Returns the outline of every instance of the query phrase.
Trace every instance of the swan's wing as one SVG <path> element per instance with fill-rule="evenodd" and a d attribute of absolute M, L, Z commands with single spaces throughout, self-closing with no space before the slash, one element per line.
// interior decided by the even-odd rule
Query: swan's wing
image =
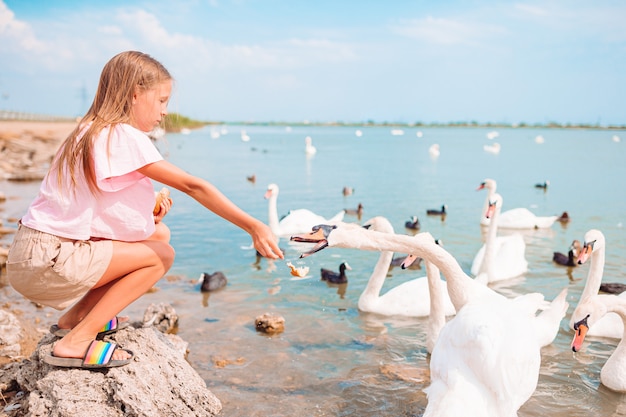
<path fill-rule="evenodd" d="M 542 347 L 551 344 L 554 340 L 560 328 L 561 321 L 565 316 L 569 305 L 566 300 L 567 293 L 567 289 L 565 289 L 551 302 L 549 307 L 539 314 L 535 320 L 539 345 Z"/>
<path fill-rule="evenodd" d="M 498 227 L 501 228 L 521 228 L 519 229 L 534 228 L 535 226 L 535 215 L 526 208 L 517 208 L 508 210 L 501 213 L 498 219 Z"/>
<path fill-rule="evenodd" d="M 525 252 L 526 246 L 523 237 L 519 234 L 505 236 L 498 236 L 496 240 L 496 255 L 494 275 L 500 280 L 514 278 L 528 272 L 528 263 L 525 257 Z"/>
<path fill-rule="evenodd" d="M 483 261 L 486 248 L 486 246 L 484 243 L 475 256 L 470 271 L 473 276 L 477 276 L 479 274 L 481 266 Z"/>
<path fill-rule="evenodd" d="M 339 212 L 334 216 L 327 220 L 327 222 L 335 223 L 336 222 L 342 222 L 345 215 L 345 210 L 343 210 Z"/>
<path fill-rule="evenodd" d="M 280 237 L 295 235 L 294 234 L 310 232 L 313 226 L 325 223 L 327 221 L 323 217 L 318 215 L 307 209 L 294 209 L 296 210 L 291 210 L 279 221 Z"/>
<path fill-rule="evenodd" d="M 488 302 L 472 303 L 462 308 L 453 319 L 449 321 L 441 332 L 431 358 L 431 379 L 447 381 L 452 386 L 451 378 L 455 376 L 455 372 L 464 372 L 464 377 L 491 394 L 491 402 L 499 404 L 501 410 L 517 410 L 534 392 L 538 379 L 540 360 L 539 350 L 534 337 L 527 338 L 521 335 L 532 323 L 532 318 L 517 305 L 509 300 L 494 300 Z"/>
<path fill-rule="evenodd" d="M 525 208 L 515 208 L 501 213 L 501 214 L 498 220 L 498 227 L 503 228 L 521 229 L 544 228 L 550 227 L 556 220 L 559 216 L 545 216 L 543 217 L 537 216 L 529 210 Z"/>
<path fill-rule="evenodd" d="M 431 299 L 428 285 L 428 281 L 426 277 L 420 277 L 395 286 L 379 297 L 378 304 L 378 309 L 381 314 L 398 315 L 417 317 L 424 317 L 429 316 Z M 443 289 L 445 295 L 443 307 L 446 316 L 455 315 L 455 310 L 451 301 L 446 288 Z M 441 281 L 442 285 L 446 285 L 445 281 Z"/>

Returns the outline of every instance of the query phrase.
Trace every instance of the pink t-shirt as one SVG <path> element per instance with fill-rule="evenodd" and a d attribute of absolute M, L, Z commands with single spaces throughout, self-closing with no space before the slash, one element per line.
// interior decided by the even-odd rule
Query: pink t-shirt
<path fill-rule="evenodd" d="M 155 203 L 154 187 L 150 179 L 136 171 L 141 167 L 164 159 L 146 134 L 127 124 L 118 124 L 114 128 L 109 141 L 109 128 L 105 128 L 95 140 L 93 152 L 97 185 L 101 192 L 93 195 L 83 175 L 78 177 L 75 192 L 70 192 L 70 182 L 66 179 L 62 194 L 57 185 L 57 172 L 51 170 L 43 181 L 38 195 L 31 204 L 26 214 L 21 220 L 24 225 L 40 231 L 71 239 L 86 240 L 94 237 L 125 241 L 140 241 L 151 235 L 155 229 L 152 211 Z"/>

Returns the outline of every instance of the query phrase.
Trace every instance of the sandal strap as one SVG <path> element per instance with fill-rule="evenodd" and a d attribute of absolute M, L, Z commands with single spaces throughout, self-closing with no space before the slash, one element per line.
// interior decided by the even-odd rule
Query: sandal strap
<path fill-rule="evenodd" d="M 83 365 L 103 365 L 109 362 L 112 356 L 114 351 L 117 349 L 117 345 L 115 343 L 98 340 L 94 340 L 90 345 L 85 354 L 83 361 Z"/>
<path fill-rule="evenodd" d="M 118 326 L 118 322 L 117 317 L 113 317 L 110 321 L 103 326 L 104 327 L 99 330 L 99 333 L 106 332 L 110 332 L 108 331 L 115 330 Z"/>

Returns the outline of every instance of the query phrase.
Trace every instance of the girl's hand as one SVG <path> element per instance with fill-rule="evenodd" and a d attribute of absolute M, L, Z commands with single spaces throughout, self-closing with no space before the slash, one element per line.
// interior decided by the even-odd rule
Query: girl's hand
<path fill-rule="evenodd" d="M 283 251 L 278 247 L 277 240 L 269 227 L 261 222 L 259 222 L 259 225 L 251 234 L 253 240 L 253 244 L 256 250 L 264 257 L 271 259 L 284 259 Z"/>
<path fill-rule="evenodd" d="M 155 193 L 156 200 L 155 205 L 153 212 L 155 224 L 160 223 L 171 208 L 173 203 L 172 199 L 169 196 L 169 191 L 167 188 L 163 188 L 160 192 Z"/>

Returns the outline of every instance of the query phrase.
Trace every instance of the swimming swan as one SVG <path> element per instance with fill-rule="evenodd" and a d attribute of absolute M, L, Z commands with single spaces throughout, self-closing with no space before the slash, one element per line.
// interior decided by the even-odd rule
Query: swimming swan
<path fill-rule="evenodd" d="M 559 216 L 537 216 L 525 208 L 514 208 L 501 213 L 498 226 L 503 229 L 527 229 L 550 228 Z M 490 200 L 496 192 L 497 185 L 495 180 L 491 179 L 486 179 L 478 186 L 477 190 L 487 189 L 488 193 L 483 208 L 483 214 L 487 208 Z M 488 226 L 491 221 L 483 216 L 480 222 L 481 226 Z"/>
<path fill-rule="evenodd" d="M 358 302 L 358 310 L 383 315 L 395 315 L 415 317 L 424 317 L 429 316 L 431 307 L 431 299 L 428 284 L 428 277 L 422 277 L 401 283 L 382 294 L 381 293 L 393 255 L 393 251 L 381 251 L 378 261 L 370 277 L 366 287 L 360 296 Z M 373 231 L 393 234 L 394 230 L 390 222 L 385 217 L 377 216 L 365 222 L 363 226 Z M 455 309 L 447 293 L 446 284 L 439 276 L 439 271 L 432 268 L 427 268 L 427 273 L 435 274 L 439 280 L 444 292 L 441 308 L 446 316 L 455 315 Z"/>
<path fill-rule="evenodd" d="M 486 241 L 475 256 L 471 268 L 471 273 L 478 278 L 476 279 L 484 283 L 488 283 L 511 279 L 524 274 L 528 271 L 528 263 L 525 257 L 525 250 L 526 246 L 523 237 L 518 233 L 506 236 L 497 236 L 497 231 L 499 224 L 499 218 L 503 202 L 502 198 L 499 194 L 494 193 L 484 217 L 490 218 L 491 222 L 487 232 Z"/>
<path fill-rule="evenodd" d="M 310 231 L 313 226 L 324 223 L 333 223 L 344 220 L 345 210 L 339 211 L 336 215 L 329 219 L 320 216 L 307 209 L 302 209 L 290 210 L 288 214 L 279 221 L 277 209 L 277 198 L 279 194 L 279 187 L 275 184 L 269 184 L 265 193 L 264 198 L 268 200 L 268 224 L 274 234 L 278 237 L 288 237 L 294 234 Z"/>
<path fill-rule="evenodd" d="M 608 314 L 616 314 L 622 322 L 622 327 L 626 321 L 626 300 L 620 297 L 613 295 L 596 295 L 581 301 L 572 316 L 575 323 L 575 335 L 571 345 L 574 352 L 580 351 L 587 331 L 592 329 L 596 323 Z M 602 384 L 614 391 L 622 392 L 626 392 L 626 342 L 623 336 L 615 350 L 607 360 L 600 373 L 600 380 Z"/>
<path fill-rule="evenodd" d="M 514 416 L 519 408 L 530 398 L 537 385 L 541 360 L 540 349 L 554 340 L 568 306 L 565 288 L 554 300 L 546 310 L 536 316 L 537 309 L 543 302 L 543 296 L 537 293 L 529 294 L 512 299 L 508 299 L 466 275 L 454 257 L 438 245 L 429 233 L 423 233 L 413 236 L 368 231 L 356 225 L 341 223 L 337 225 L 321 225 L 313 228 L 313 233 L 291 236 L 293 241 L 315 243 L 314 247 L 300 256 L 309 256 L 326 247 L 342 247 L 381 251 L 394 251 L 413 254 L 431 262 L 437 266 L 447 279 L 449 296 L 457 311 L 457 315 L 444 326 L 434 347 L 430 362 L 431 384 L 427 389 L 428 403 L 424 416 L 460 415 L 467 416 Z"/>
<path fill-rule="evenodd" d="M 590 262 L 588 273 L 583 291 L 581 294 L 578 306 L 583 305 L 585 301 L 598 294 L 602 280 L 605 260 L 605 238 L 602 232 L 596 229 L 591 229 L 585 235 L 585 240 L 582 248 L 578 256 L 578 263 L 582 264 L 589 260 Z M 623 338 L 624 326 L 622 319 L 615 313 L 608 311 L 601 317 L 595 317 L 593 327 L 589 326 L 588 336 L 603 337 L 618 339 Z M 570 329 L 574 329 L 574 326 L 577 320 L 576 314 L 572 314 L 569 324 Z M 626 300 L 626 293 L 621 293 L 618 298 Z"/>

